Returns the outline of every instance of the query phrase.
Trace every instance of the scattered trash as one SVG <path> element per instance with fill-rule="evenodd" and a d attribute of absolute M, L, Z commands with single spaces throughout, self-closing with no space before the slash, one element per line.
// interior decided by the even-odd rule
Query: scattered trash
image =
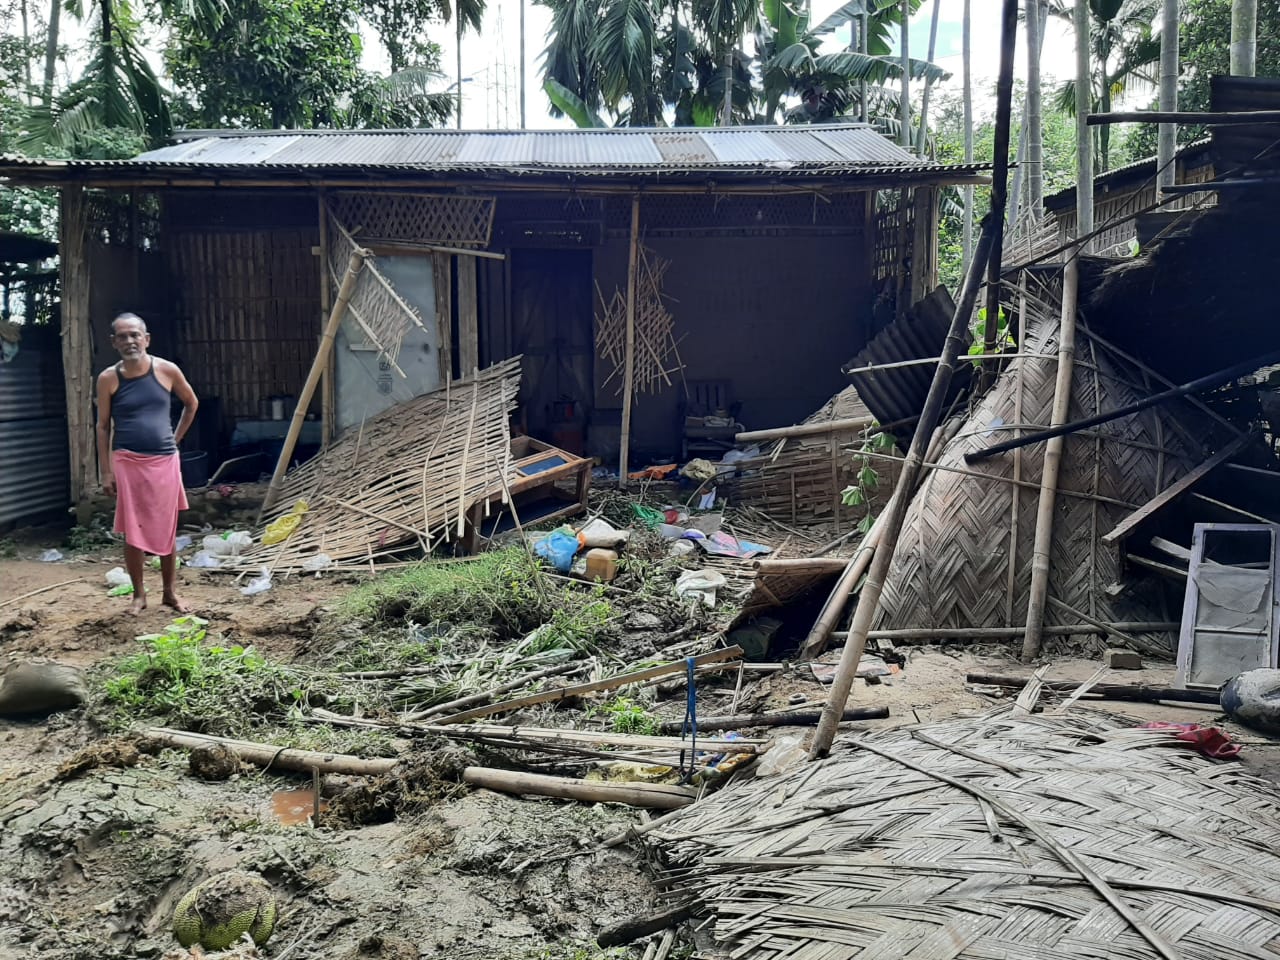
<path fill-rule="evenodd" d="M 157 556 L 152 556 L 147 562 L 147 566 L 152 569 L 160 569 L 162 564 L 161 558 Z M 174 554 L 175 565 L 179 567 L 183 565 L 182 558 Z"/>
<path fill-rule="evenodd" d="M 1186 742 L 1203 755 L 1212 759 L 1232 759 L 1238 756 L 1241 750 L 1240 745 L 1233 743 L 1227 735 L 1216 727 L 1204 727 L 1194 723 L 1178 723 L 1158 721 L 1141 724 L 1142 729 L 1169 731 L 1173 733 L 1175 739 Z"/>
<path fill-rule="evenodd" d="M 620 530 L 601 518 L 594 518 L 578 530 L 578 540 L 583 548 L 589 549 L 598 547 L 619 550 L 628 542 L 631 534 L 631 530 Z"/>
<path fill-rule="evenodd" d="M 744 540 L 740 540 L 727 533 L 717 532 L 697 541 L 699 545 L 710 555 L 733 557 L 741 559 L 748 559 L 755 556 L 767 554 L 773 552 L 771 547 Z"/>
<path fill-rule="evenodd" d="M 268 524 L 263 534 L 261 543 L 265 546 L 277 544 L 289 538 L 302 522 L 303 516 L 309 511 L 309 503 L 304 499 L 298 499 L 289 513 L 277 518 Z"/>
<path fill-rule="evenodd" d="M 794 734 L 775 739 L 770 748 L 756 767 L 756 774 L 760 777 L 775 776 L 797 768 L 807 761 L 808 753 L 805 747 L 803 734 Z"/>
<path fill-rule="evenodd" d="M 631 506 L 633 512 L 639 521 L 648 529 L 655 529 L 665 522 L 666 519 L 663 513 L 652 508 L 636 503 L 632 503 Z"/>
<path fill-rule="evenodd" d="M 715 607 L 717 590 L 727 585 L 725 577 L 717 571 L 706 569 L 700 570 L 685 570 L 679 576 L 675 584 L 676 595 L 682 598 L 697 597 L 708 607 Z"/>
<path fill-rule="evenodd" d="M 131 582 L 113 586 L 108 592 L 109 597 L 131 596 L 134 592 L 134 588 Z"/>
<path fill-rule="evenodd" d="M 699 509 L 706 510 L 712 509 L 715 505 L 716 501 L 716 490 L 713 489 L 701 495 L 699 502 Z"/>
<path fill-rule="evenodd" d="M 220 563 L 216 557 L 207 550 L 202 549 L 195 554 L 188 562 L 188 566 L 194 568 L 215 569 L 219 567 Z"/>
<path fill-rule="evenodd" d="M 686 478 L 700 482 L 712 479 L 717 475 L 717 467 L 706 459 L 694 458 L 687 463 L 680 470 L 680 475 Z"/>
<path fill-rule="evenodd" d="M 318 553 L 306 559 L 302 564 L 302 570 L 306 572 L 319 572 L 328 569 L 333 566 L 333 562 L 330 556 L 325 553 Z"/>
<path fill-rule="evenodd" d="M 174 545 L 175 552 L 185 550 L 189 548 L 193 545 L 193 538 L 189 535 L 184 534 L 176 537 Z"/>
<path fill-rule="evenodd" d="M 202 544 L 204 551 L 216 557 L 231 556 L 239 556 L 245 548 L 253 544 L 252 536 L 246 531 L 225 532 L 222 536 L 212 535 L 204 537 Z"/>
<path fill-rule="evenodd" d="M 240 591 L 243 596 L 252 596 L 266 591 L 272 588 L 271 572 L 269 567 L 261 567 L 261 576 L 252 580 L 244 587 Z"/>
<path fill-rule="evenodd" d="M 585 558 L 585 575 L 587 579 L 594 581 L 598 580 L 607 583 L 611 582 L 616 578 L 618 570 L 618 554 L 613 550 L 601 548 L 594 548 L 587 551 Z"/>
<path fill-rule="evenodd" d="M 570 534 L 560 528 L 548 534 L 535 544 L 534 550 L 537 555 L 549 561 L 556 570 L 561 573 L 569 573 L 580 545 L 576 534 Z"/>
<path fill-rule="evenodd" d="M 668 548 L 667 553 L 669 557 L 678 558 L 688 556 L 694 552 L 696 548 L 692 541 L 685 539 L 676 539 Z"/>
<path fill-rule="evenodd" d="M 1247 671 L 1233 678 L 1224 685 L 1220 695 L 1221 707 L 1233 721 L 1268 734 L 1280 734 L 1280 670 L 1264 668 Z"/>
<path fill-rule="evenodd" d="M 60 551 L 53 549 L 47 549 L 41 554 L 39 559 L 43 562 L 61 562 L 64 558 Z"/>
<path fill-rule="evenodd" d="M 678 464 L 674 463 L 667 464 L 650 466 L 638 471 L 629 472 L 628 478 L 634 480 L 662 480 L 678 468 Z"/>
<path fill-rule="evenodd" d="M 109 570 L 105 575 L 106 584 L 110 587 L 116 587 L 129 584 L 132 582 L 130 577 L 123 567 L 117 566 Z"/>

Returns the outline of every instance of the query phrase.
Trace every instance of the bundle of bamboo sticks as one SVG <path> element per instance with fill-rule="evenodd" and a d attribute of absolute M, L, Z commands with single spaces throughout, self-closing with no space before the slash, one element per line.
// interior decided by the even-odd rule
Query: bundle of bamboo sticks
<path fill-rule="evenodd" d="M 638 392 L 656 393 L 664 386 L 673 386 L 671 375 L 683 369 L 673 332 L 674 320 L 666 305 L 671 298 L 662 292 L 662 281 L 671 262 L 640 246 L 639 251 L 635 320 L 634 389 Z M 627 304 L 625 295 L 618 288 L 608 301 L 597 283 L 598 306 L 596 330 L 596 345 L 599 356 L 613 365 L 613 369 L 603 382 L 602 387 L 619 378 L 618 395 L 624 390 L 620 377 L 625 365 Z"/>

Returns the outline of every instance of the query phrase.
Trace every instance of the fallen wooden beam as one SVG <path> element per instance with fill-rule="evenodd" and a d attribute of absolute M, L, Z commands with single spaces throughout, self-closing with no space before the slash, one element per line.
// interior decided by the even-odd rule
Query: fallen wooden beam
<path fill-rule="evenodd" d="M 650 915 L 628 919 L 606 928 L 597 937 L 597 944 L 603 949 L 628 944 L 640 938 L 672 927 L 692 917 L 696 909 L 696 902 L 692 900 Z"/>
<path fill-rule="evenodd" d="M 671 810 L 685 806 L 697 799 L 697 791 L 693 788 L 654 784 L 626 784 L 578 780 L 569 778 L 480 767 L 466 767 L 463 771 L 462 780 L 471 785 L 510 794 L 541 796 L 585 801 L 594 803 L 603 802 L 622 803 L 645 808 Z"/>
<path fill-rule="evenodd" d="M 1181 689 L 1150 684 L 1096 684 L 1090 688 L 1086 695 L 1106 699 L 1136 702 L 1156 702 L 1168 700 L 1195 703 L 1217 704 L 1220 700 L 1217 691 Z M 1030 676 L 1016 676 L 973 672 L 966 674 L 966 683 L 1021 689 L 1031 680 Z M 1069 693 L 1079 687 L 1081 681 L 1041 681 L 1044 690 Z"/>
<path fill-rule="evenodd" d="M 798 726 L 815 726 L 822 716 L 820 710 L 800 710 L 765 714 L 750 714 L 700 717 L 697 724 L 699 733 L 755 727 Z M 846 708 L 841 717 L 841 722 L 874 719 L 884 719 L 889 717 L 888 707 Z M 668 721 L 659 725 L 660 732 L 673 734 L 682 732 L 683 721 Z M 715 748 L 705 746 L 704 741 L 699 739 L 698 746 L 712 752 Z"/>
<path fill-rule="evenodd" d="M 139 735 L 168 747 L 190 750 L 209 745 L 222 745 L 231 749 L 244 761 L 264 768 L 306 773 L 318 770 L 322 773 L 331 773 L 361 776 L 374 776 L 388 774 L 400 761 L 395 758 L 365 758 L 347 755 L 281 747 L 275 745 L 156 727 L 141 730 Z"/>
<path fill-rule="evenodd" d="M 1252 434 L 1243 434 L 1226 445 L 1212 456 L 1171 484 L 1144 505 L 1124 518 L 1110 531 L 1101 538 L 1105 545 L 1113 545 L 1126 539 L 1136 527 L 1192 488 L 1210 472 L 1242 449 L 1252 438 Z"/>
<path fill-rule="evenodd" d="M 585 694 L 619 687 L 685 671 L 688 661 L 682 660 L 600 680 L 572 685 L 482 706 L 434 720 L 439 724 L 452 724 L 500 713 L 509 712 L 528 706 L 567 699 Z M 739 657 L 744 653 L 740 646 L 734 645 L 691 658 L 695 667 Z"/>

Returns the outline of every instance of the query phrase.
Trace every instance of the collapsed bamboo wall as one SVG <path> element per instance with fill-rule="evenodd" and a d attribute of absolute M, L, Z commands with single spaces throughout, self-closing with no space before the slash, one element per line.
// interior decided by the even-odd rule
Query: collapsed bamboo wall
<path fill-rule="evenodd" d="M 1042 287 L 1029 300 L 1027 330 L 1016 358 L 969 414 L 912 500 L 883 595 L 876 628 L 919 628 L 1016 626 L 1024 624 L 1030 585 L 1036 502 L 1045 448 L 1041 443 L 969 465 L 964 454 L 1048 424 L 1054 392 L 1058 305 L 1055 291 Z M 1130 582 L 1122 593 L 1107 589 L 1121 581 L 1120 558 L 1100 540 L 1121 519 L 1203 459 L 1201 417 L 1188 403 L 1178 401 L 1068 436 L 1060 476 L 1046 624 L 1078 623 L 1085 616 L 1106 621 L 1169 621 L 1165 592 L 1154 582 Z M 1082 418 L 1127 404 L 1161 390 L 1140 370 L 1112 353 L 1100 340 L 1081 329 L 1078 336 L 1069 420 Z M 1171 644 L 1172 637 L 1151 637 L 1150 641 Z"/>

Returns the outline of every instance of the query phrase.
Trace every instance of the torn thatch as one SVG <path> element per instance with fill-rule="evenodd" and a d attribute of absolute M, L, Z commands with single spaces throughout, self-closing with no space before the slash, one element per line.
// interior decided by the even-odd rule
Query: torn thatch
<path fill-rule="evenodd" d="M 1036 444 L 970 465 L 964 462 L 964 454 L 1049 423 L 1056 375 L 1057 292 L 1039 286 L 1024 295 L 1026 330 L 1018 356 L 971 412 L 912 500 L 884 589 L 877 626 L 893 628 L 1018 626 L 1024 623 L 1029 594 L 1037 501 L 1045 444 Z M 1166 599 L 1158 583 L 1130 583 L 1123 593 L 1107 590 L 1122 579 L 1118 555 L 1100 539 L 1125 515 L 1148 500 L 1202 459 L 1202 444 L 1209 439 L 1199 427 L 1203 419 L 1187 402 L 1177 401 L 1067 436 L 1062 462 L 1051 558 L 1047 623 L 1068 624 L 1091 618 L 1109 621 L 1167 621 Z M 1083 329 L 1078 334 L 1069 420 L 1117 408 L 1163 389 Z M 1172 638 L 1152 635 L 1144 641 L 1169 647 Z"/>
<path fill-rule="evenodd" d="M 272 517 L 288 514 L 299 499 L 306 500 L 309 508 L 295 532 L 280 545 L 255 547 L 252 553 L 237 558 L 235 565 L 248 570 L 266 566 L 282 571 L 300 568 L 310 556 L 323 553 L 336 563 L 362 563 L 409 549 L 428 551 L 441 542 L 461 537 L 471 505 L 516 481 L 512 471 L 509 420 L 519 387 L 521 357 L 514 357 L 465 380 L 390 408 L 347 432 L 326 451 L 286 476 Z"/>
<path fill-rule="evenodd" d="M 1066 715 L 994 715 L 905 728 L 837 742 L 835 756 L 788 773 L 733 786 L 674 815 L 645 838 L 667 858 L 672 899 L 691 897 L 712 915 L 715 951 L 699 954 L 750 960 L 863 960 L 911 957 L 926 960 L 1025 960 L 1114 957 L 1213 960 L 1275 956 L 1280 950 L 1280 799 L 1271 785 L 1244 775 L 1238 765 L 1207 761 L 1174 741 L 1170 732 L 1131 728 L 1121 717 L 1079 712 Z"/>

